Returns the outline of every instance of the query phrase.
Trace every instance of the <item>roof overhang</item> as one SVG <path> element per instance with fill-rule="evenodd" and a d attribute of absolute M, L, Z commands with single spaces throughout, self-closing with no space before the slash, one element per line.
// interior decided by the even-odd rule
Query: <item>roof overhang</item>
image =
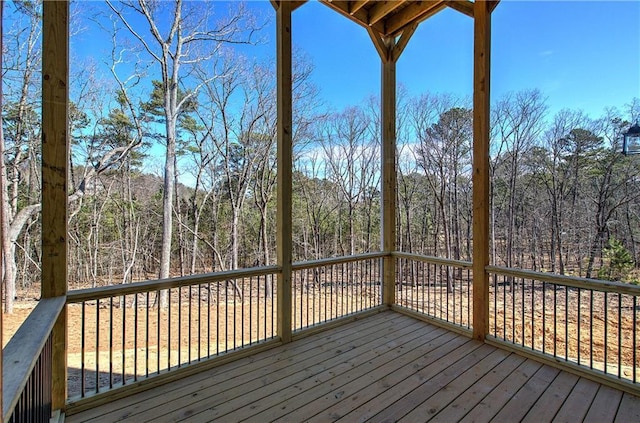
<path fill-rule="evenodd" d="M 333 0 L 319 0 L 324 4 L 364 27 L 377 33 L 383 37 L 398 37 L 408 28 L 417 26 L 417 24 L 449 7 L 471 17 L 474 17 L 474 2 L 467 0 L 428 0 L 424 1 L 396 0 L 385 1 L 379 0 L 353 0 L 349 1 Z"/>

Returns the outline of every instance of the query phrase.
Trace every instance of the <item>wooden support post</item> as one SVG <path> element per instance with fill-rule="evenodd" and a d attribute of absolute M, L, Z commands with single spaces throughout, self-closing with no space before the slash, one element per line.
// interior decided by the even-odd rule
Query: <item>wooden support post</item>
<path fill-rule="evenodd" d="M 292 1 L 279 1 L 277 5 L 276 15 L 277 73 L 277 264 L 283 269 L 278 276 L 277 293 L 277 310 L 278 334 L 283 342 L 290 342 L 292 330 L 292 183 L 292 162 L 293 158 L 292 137 L 292 48 L 291 25 Z"/>
<path fill-rule="evenodd" d="M 69 140 L 68 128 L 69 82 L 69 1 L 44 1 L 43 6 L 42 91 L 42 281 L 42 297 L 46 298 L 67 295 L 67 219 Z M 53 329 L 53 346 L 52 369 L 53 378 L 52 399 L 52 409 L 64 410 L 66 399 L 66 355 L 67 327 L 65 307 Z"/>
<path fill-rule="evenodd" d="M 386 37 L 377 32 L 372 28 L 368 28 L 368 32 L 376 49 L 380 56 L 382 65 L 381 102 L 381 139 L 382 143 L 381 166 L 382 170 L 381 209 L 381 250 L 389 255 L 383 259 L 382 281 L 383 285 L 383 303 L 390 306 L 395 303 L 395 291 L 396 273 L 395 258 L 390 254 L 396 250 L 396 215 L 397 181 L 396 134 L 396 63 L 417 28 L 417 24 L 412 24 L 405 28 L 400 37 Z"/>
<path fill-rule="evenodd" d="M 474 83 L 473 106 L 473 256 L 473 337 L 478 340 L 484 340 L 489 328 L 489 277 L 485 267 L 489 264 L 489 163 L 490 117 L 490 53 L 491 31 L 491 3 L 477 0 L 474 4 Z"/>
<path fill-rule="evenodd" d="M 382 252 L 390 254 L 396 250 L 396 192 L 397 186 L 396 163 L 396 61 L 391 58 L 391 54 L 387 54 L 388 60 L 382 62 L 382 92 L 381 101 L 382 109 L 381 113 L 382 119 L 382 194 Z M 391 307 L 395 302 L 395 287 L 396 273 L 395 258 L 390 255 L 383 259 L 383 302 Z"/>

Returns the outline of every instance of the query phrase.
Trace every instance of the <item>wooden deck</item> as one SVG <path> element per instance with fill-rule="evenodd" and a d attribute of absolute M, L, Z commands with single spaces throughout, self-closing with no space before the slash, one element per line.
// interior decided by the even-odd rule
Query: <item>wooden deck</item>
<path fill-rule="evenodd" d="M 130 422 L 226 422 L 249 421 L 326 422 L 335 421 L 414 422 L 429 421 L 450 422 L 517 421 L 540 422 L 551 421 L 640 422 L 640 398 L 619 391 L 473 340 L 394 312 L 385 312 L 182 379 L 66 418 L 67 423 L 90 421 L 103 422 L 125 421 Z"/>

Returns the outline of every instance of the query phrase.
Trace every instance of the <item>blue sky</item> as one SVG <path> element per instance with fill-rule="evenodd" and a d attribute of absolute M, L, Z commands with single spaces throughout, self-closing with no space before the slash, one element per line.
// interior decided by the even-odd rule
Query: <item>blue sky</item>
<path fill-rule="evenodd" d="M 640 1 L 537 1 L 503 0 L 493 14 L 492 99 L 497 100 L 507 92 L 537 88 L 547 97 L 550 115 L 563 108 L 582 109 L 594 118 L 600 116 L 606 107 L 623 107 L 635 97 L 640 97 Z M 372 95 L 378 95 L 380 80 L 380 60 L 365 29 L 323 5 L 312 0 L 295 11 L 293 18 L 293 44 L 306 53 L 315 65 L 313 80 L 320 89 L 322 100 L 333 110 L 357 104 Z M 446 9 L 420 25 L 399 61 L 397 69 L 398 83 L 404 85 L 412 96 L 426 92 L 447 93 L 470 98 L 472 93 L 473 19 L 450 9 Z M 253 0 L 246 5 L 269 22 L 262 35 L 263 43 L 243 49 L 246 55 L 262 58 L 275 58 L 275 13 L 269 1 Z M 97 49 L 93 41 L 105 37 L 96 27 L 78 36 L 78 42 L 74 44 L 78 54 L 104 54 L 106 50 Z M 224 2 L 216 0 L 217 11 L 225 12 Z"/>
<path fill-rule="evenodd" d="M 503 0 L 493 14 L 492 63 L 492 99 L 496 99 L 510 91 L 539 88 L 548 99 L 549 112 L 554 113 L 562 108 L 581 109 L 596 118 L 609 106 L 622 107 L 634 97 L 640 97 L 640 1 L 525 1 Z M 293 43 L 310 55 L 315 65 L 314 79 L 320 88 L 324 101 L 337 109 L 354 104 L 379 91 L 380 71 L 379 59 L 365 29 L 319 3 L 311 2 L 293 12 Z M 420 25 L 398 63 L 398 81 L 413 94 L 429 91 L 450 93 L 461 96 L 472 96 L 473 19 L 452 10 L 446 9 Z M 249 6 L 273 15 L 270 4 L 254 1 Z M 272 52 L 274 35 L 270 35 L 268 43 L 260 48 Z"/>

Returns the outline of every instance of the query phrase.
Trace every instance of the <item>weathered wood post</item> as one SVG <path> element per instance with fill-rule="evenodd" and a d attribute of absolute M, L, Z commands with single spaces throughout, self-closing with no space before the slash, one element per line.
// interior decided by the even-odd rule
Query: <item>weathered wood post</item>
<path fill-rule="evenodd" d="M 42 279 L 41 283 L 42 298 L 65 296 L 67 292 L 67 277 L 68 273 L 67 256 L 68 209 L 67 205 L 68 191 L 69 138 L 68 127 L 69 86 L 69 1 L 44 1 L 43 6 L 42 93 Z M 52 333 L 53 341 L 52 372 L 53 377 L 52 408 L 64 410 L 66 399 L 67 312 L 65 307 L 55 325 Z"/>
<path fill-rule="evenodd" d="M 395 258 L 390 254 L 396 250 L 396 212 L 397 178 L 396 135 L 396 62 L 419 24 L 413 23 L 403 30 L 400 37 L 380 35 L 373 28 L 368 28 L 368 32 L 381 58 L 381 143 L 381 178 L 382 182 L 381 197 L 381 248 L 383 252 L 389 254 L 383 260 L 382 280 L 383 284 L 383 303 L 391 307 L 395 302 L 395 279 L 396 273 Z"/>
<path fill-rule="evenodd" d="M 498 3 L 494 1 L 475 1 L 474 6 L 474 74 L 473 115 L 473 266 L 473 337 L 478 340 L 484 340 L 489 328 L 489 277 L 485 267 L 489 264 L 489 156 L 490 120 L 490 55 L 491 33 L 491 12 Z"/>
<path fill-rule="evenodd" d="M 294 5 L 289 1 L 273 2 L 276 9 L 276 31 L 277 67 L 277 263 L 283 270 L 278 274 L 277 285 L 277 332 L 283 342 L 290 342 L 292 330 L 292 269 L 292 168 L 293 152 L 292 143 L 292 57 L 291 16 Z"/>

